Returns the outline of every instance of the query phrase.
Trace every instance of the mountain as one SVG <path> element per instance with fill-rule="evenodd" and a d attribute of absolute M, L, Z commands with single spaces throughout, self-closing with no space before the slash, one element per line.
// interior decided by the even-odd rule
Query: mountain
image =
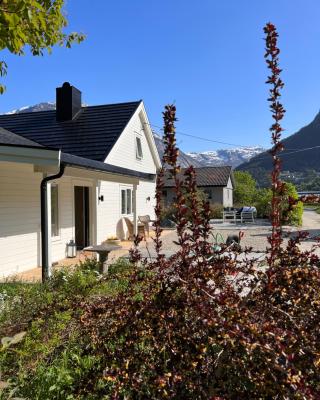
<path fill-rule="evenodd" d="M 248 147 L 235 148 L 231 149 L 221 149 L 213 151 L 198 152 L 191 152 L 186 154 L 194 159 L 197 163 L 198 162 L 203 165 L 208 166 L 230 165 L 234 168 L 241 164 L 250 160 L 250 159 L 258 154 L 262 153 L 265 149 L 261 147 L 256 146 Z"/>
<path fill-rule="evenodd" d="M 19 109 L 13 110 L 6 113 L 4 113 L 8 115 L 11 114 L 21 113 L 36 112 L 41 111 L 54 110 L 55 108 L 55 103 L 51 102 L 43 102 L 32 106 L 26 106 Z"/>
<path fill-rule="evenodd" d="M 179 154 L 178 161 L 179 165 L 184 168 L 190 166 L 188 165 L 192 165 L 195 167 L 200 167 L 205 165 L 200 162 L 201 161 L 196 160 L 187 154 L 179 150 Z M 157 134 L 153 132 L 154 137 L 158 152 L 161 159 L 162 159 L 164 148 L 165 147 L 161 137 Z"/>
<path fill-rule="evenodd" d="M 8 114 L 34 112 L 51 110 L 55 110 L 55 103 L 48 102 L 44 102 L 31 106 L 27 106 L 5 113 Z M 187 167 L 192 164 L 196 167 L 202 166 L 202 164 L 186 154 L 180 150 L 178 161 L 182 167 Z M 163 154 L 164 148 L 164 144 L 160 136 L 153 132 L 155 141 L 160 157 L 161 159 Z"/>
<path fill-rule="evenodd" d="M 320 171 L 320 111 L 311 123 L 300 129 L 299 131 L 283 140 L 284 150 L 280 155 L 282 162 L 282 170 L 286 171 L 304 173 L 311 170 Z M 264 151 L 247 162 L 240 165 L 237 169 L 250 172 L 260 183 L 264 178 L 263 176 L 272 170 L 271 155 Z"/>

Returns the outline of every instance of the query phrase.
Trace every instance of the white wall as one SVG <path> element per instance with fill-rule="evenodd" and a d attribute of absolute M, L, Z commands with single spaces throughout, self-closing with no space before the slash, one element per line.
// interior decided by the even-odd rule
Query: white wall
<path fill-rule="evenodd" d="M 155 194 L 156 186 L 155 182 L 147 181 L 142 181 L 142 179 L 137 187 L 137 216 L 142 215 L 150 215 L 151 219 L 155 218 L 154 208 L 156 203 L 155 198 Z"/>
<path fill-rule="evenodd" d="M 41 265 L 41 220 L 40 197 L 40 184 L 43 177 L 41 173 L 34 173 L 32 164 L 6 163 L 0 161 L 0 250 L 1 254 L 0 271 L 0 276 L 12 275 Z M 52 183 L 58 183 L 59 231 L 59 236 L 52 238 L 52 246 L 51 250 L 52 262 L 58 261 L 66 257 L 66 243 L 74 238 L 73 191 L 74 180 L 70 177 L 63 177 Z"/>
<path fill-rule="evenodd" d="M 223 203 L 224 207 L 233 207 L 233 187 L 231 179 L 229 177 L 227 186 L 223 188 Z"/>
<path fill-rule="evenodd" d="M 0 276 L 6 276 L 10 274 L 17 273 L 37 266 L 40 262 L 39 256 L 40 244 L 40 183 L 42 178 L 42 174 L 34 174 L 32 165 L 0 162 L 0 251 L 1 255 L 0 268 Z"/>
<path fill-rule="evenodd" d="M 121 219 L 120 206 L 120 184 L 116 182 L 112 182 L 100 181 L 98 186 L 98 190 L 99 196 L 104 195 L 104 202 L 98 201 L 97 210 L 97 243 L 100 243 L 105 240 L 110 236 L 117 236 L 117 225 L 120 224 Z"/>
<path fill-rule="evenodd" d="M 100 181 L 98 190 L 99 196 L 104 195 L 104 202 L 98 201 L 97 210 L 97 243 L 100 243 L 111 236 L 116 236 L 124 240 L 128 235 L 128 231 L 125 223 L 122 217 L 128 217 L 132 222 L 134 217 L 133 213 L 129 215 L 121 215 L 121 188 L 127 188 L 134 189 L 134 184 L 126 182 L 125 182 L 124 178 L 122 183 L 116 182 Z M 140 180 L 136 192 L 137 216 L 142 215 L 150 215 L 151 219 L 154 219 L 155 191 L 155 182 L 145 181 Z M 150 196 L 150 200 L 146 199 Z"/>
<path fill-rule="evenodd" d="M 142 172 L 156 174 L 156 166 L 152 154 L 144 129 L 143 123 L 139 115 L 141 112 L 139 108 L 132 118 L 105 160 L 106 163 Z M 141 137 L 143 157 L 140 161 L 136 157 L 136 136 Z"/>

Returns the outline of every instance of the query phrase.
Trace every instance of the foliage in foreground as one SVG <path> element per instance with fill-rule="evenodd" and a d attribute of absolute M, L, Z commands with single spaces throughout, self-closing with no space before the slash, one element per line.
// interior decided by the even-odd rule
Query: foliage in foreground
<path fill-rule="evenodd" d="M 29 46 L 30 50 L 33 55 L 42 55 L 45 50 L 51 52 L 54 45 L 65 45 L 70 48 L 73 42 L 81 42 L 84 38 L 84 36 L 73 32 L 69 34 L 62 32 L 68 23 L 63 11 L 64 0 L 2 0 L 0 3 L 0 50 L 6 49 L 10 52 L 17 55 L 23 55 L 25 46 Z M 0 61 L 0 76 L 6 75 L 7 71 L 7 65 L 4 61 Z M 4 93 L 5 87 L 0 84 L 0 94 Z"/>
<path fill-rule="evenodd" d="M 0 336 L 1 340 L 0 351 L 0 399 L 7 399 L 11 396 L 35 399 L 64 399 L 72 395 L 74 388 L 72 381 L 77 382 L 91 364 L 92 360 L 84 356 L 81 346 L 81 333 L 78 329 L 78 319 L 81 312 L 80 305 L 83 299 L 102 294 L 107 297 L 112 296 L 127 288 L 130 265 L 127 261 L 120 259 L 117 263 L 110 267 L 110 272 L 107 279 L 98 273 L 98 266 L 95 261 L 88 261 L 77 266 L 74 270 L 64 269 L 57 271 L 51 279 L 44 284 L 34 284 L 15 282 L 8 282 L 0 285 L 0 297 L 4 300 L 0 309 Z M 17 334 L 24 333 L 22 340 L 12 344 L 7 340 Z"/>

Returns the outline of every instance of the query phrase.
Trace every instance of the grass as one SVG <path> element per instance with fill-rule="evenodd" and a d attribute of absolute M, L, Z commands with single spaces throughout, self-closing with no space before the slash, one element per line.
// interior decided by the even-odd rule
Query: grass
<path fill-rule="evenodd" d="M 81 312 L 81 303 L 100 296 L 113 296 L 128 288 L 128 277 L 131 267 L 128 261 L 119 259 L 117 263 L 110 267 L 108 276 L 99 275 L 96 261 L 89 261 L 79 265 L 72 271 L 68 269 L 62 269 L 54 273 L 53 277 L 45 284 L 34 283 L 30 284 L 16 281 L 0 284 L 0 352 L 0 400 L 12 398 L 53 399 L 73 399 L 71 394 L 73 386 L 78 385 L 84 375 L 92 373 L 99 363 L 95 356 L 85 355 L 85 347 L 82 343 L 83 339 L 77 327 Z M 21 338 L 15 343 L 13 339 L 20 333 Z"/>

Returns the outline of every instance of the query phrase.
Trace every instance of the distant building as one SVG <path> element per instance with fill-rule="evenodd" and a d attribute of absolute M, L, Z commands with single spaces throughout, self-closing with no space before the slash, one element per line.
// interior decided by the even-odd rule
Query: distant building
<path fill-rule="evenodd" d="M 216 167 L 201 167 L 195 168 L 196 174 L 196 180 L 198 188 L 202 189 L 207 195 L 208 200 L 213 204 L 220 204 L 224 207 L 233 207 L 233 191 L 235 184 L 232 169 L 230 166 L 218 166 Z M 163 192 L 163 198 L 165 206 L 168 206 L 173 203 L 175 195 L 174 186 L 174 182 L 168 172 L 165 177 Z M 182 177 L 186 169 L 182 169 L 180 173 L 179 173 Z"/>

